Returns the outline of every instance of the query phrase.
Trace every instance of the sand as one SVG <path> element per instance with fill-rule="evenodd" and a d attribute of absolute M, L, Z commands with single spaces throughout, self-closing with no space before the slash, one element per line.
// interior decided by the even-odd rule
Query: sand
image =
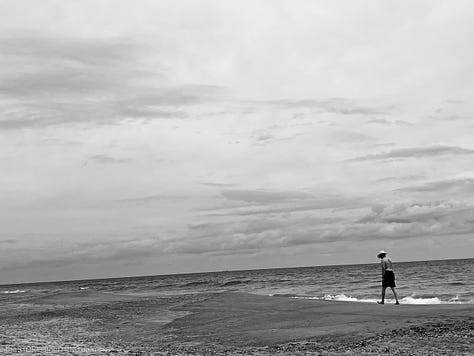
<path fill-rule="evenodd" d="M 8 355 L 54 354 L 61 355 L 171 355 L 186 354 L 207 355 L 212 354 L 285 355 L 289 354 L 312 355 L 474 355 L 474 305 L 383 305 L 360 303 L 294 299 L 283 297 L 272 297 L 230 292 L 214 294 L 160 297 L 148 295 L 126 295 L 88 291 L 61 293 L 46 297 L 24 299 L 19 303 L 3 303 L 0 307 L 2 315 L 0 322 L 0 353 Z"/>

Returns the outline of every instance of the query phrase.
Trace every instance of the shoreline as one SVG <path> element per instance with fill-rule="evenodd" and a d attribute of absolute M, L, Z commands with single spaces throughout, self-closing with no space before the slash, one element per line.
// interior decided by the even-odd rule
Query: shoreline
<path fill-rule="evenodd" d="M 338 355 L 364 355 L 388 353 L 392 355 L 466 355 L 474 353 L 470 341 L 474 336 L 474 304 L 414 305 L 380 305 L 362 302 L 309 300 L 231 292 L 171 296 L 165 297 L 81 291 L 68 293 L 58 293 L 40 298 L 22 299 L 20 303 L 4 303 L 0 305 L 3 317 L 0 321 L 0 347 L 5 355 L 21 354 L 27 345 L 32 350 L 62 350 L 61 354 L 74 355 L 112 355 L 139 354 L 176 355 L 185 354 L 196 355 L 219 354 L 270 355 L 305 354 Z"/>

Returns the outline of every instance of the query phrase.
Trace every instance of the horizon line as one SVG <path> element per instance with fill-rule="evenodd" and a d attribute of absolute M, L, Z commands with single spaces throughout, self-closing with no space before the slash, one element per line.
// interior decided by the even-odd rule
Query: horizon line
<path fill-rule="evenodd" d="M 43 281 L 24 282 L 0 284 L 0 287 L 11 286 L 39 284 L 73 282 L 85 282 L 102 280 L 125 279 L 155 277 L 160 277 L 184 275 L 188 275 L 210 273 L 235 272 L 258 271 L 269 270 L 306 268 L 338 266 L 349 266 L 377 264 L 377 262 L 373 262 L 369 263 L 356 263 L 336 264 L 301 266 L 272 267 L 264 268 L 242 269 L 217 270 L 213 271 L 187 272 L 159 274 L 143 275 L 137 275 L 113 277 L 103 277 L 80 279 L 61 280 Z M 421 260 L 401 261 L 393 262 L 396 263 L 428 262 L 437 261 L 465 260 L 474 259 L 474 257 L 465 257 L 463 258 L 453 258 L 439 259 Z"/>

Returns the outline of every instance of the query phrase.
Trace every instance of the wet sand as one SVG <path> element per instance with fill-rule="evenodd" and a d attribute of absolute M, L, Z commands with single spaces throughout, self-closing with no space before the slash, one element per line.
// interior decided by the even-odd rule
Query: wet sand
<path fill-rule="evenodd" d="M 387 354 L 394 355 L 474 355 L 474 305 L 383 305 L 360 303 L 294 299 L 283 297 L 271 297 L 237 293 L 204 294 L 162 297 L 147 295 L 126 295 L 88 291 L 71 293 L 60 293 L 46 297 L 24 298 L 19 301 L 1 304 L 0 309 L 2 316 L 0 323 L 0 351 L 4 354 L 15 354 L 126 355 L 224 354 L 285 355 L 290 354 L 341 355 Z"/>
<path fill-rule="evenodd" d="M 474 336 L 474 305 L 382 305 L 363 303 L 320 301 L 226 293 L 183 308 L 194 313 L 167 325 L 176 328 L 175 332 L 183 341 L 224 346 L 222 350 L 243 350 L 253 353 L 267 352 L 271 354 L 279 353 L 312 352 L 326 354 L 350 353 L 355 354 L 378 354 L 388 352 L 392 354 L 453 354 L 457 355 L 474 351 L 474 347 L 470 338 Z"/>

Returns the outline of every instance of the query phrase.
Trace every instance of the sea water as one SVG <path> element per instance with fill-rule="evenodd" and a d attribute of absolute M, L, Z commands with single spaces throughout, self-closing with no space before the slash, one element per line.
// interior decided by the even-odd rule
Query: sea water
<path fill-rule="evenodd" d="M 374 302 L 380 298 L 381 280 L 380 264 L 358 264 L 356 265 L 342 265 L 231 271 L 118 278 L 7 285 L 0 286 L 0 301 L 19 301 L 36 295 L 45 296 L 53 293 L 77 291 L 98 291 L 125 294 L 160 296 L 231 291 L 251 293 L 270 296 L 356 302 Z M 463 304 L 474 303 L 474 259 L 458 259 L 456 260 L 444 260 L 395 263 L 395 270 L 397 287 L 402 304 Z M 387 302 L 391 302 L 391 290 L 387 289 Z"/>

